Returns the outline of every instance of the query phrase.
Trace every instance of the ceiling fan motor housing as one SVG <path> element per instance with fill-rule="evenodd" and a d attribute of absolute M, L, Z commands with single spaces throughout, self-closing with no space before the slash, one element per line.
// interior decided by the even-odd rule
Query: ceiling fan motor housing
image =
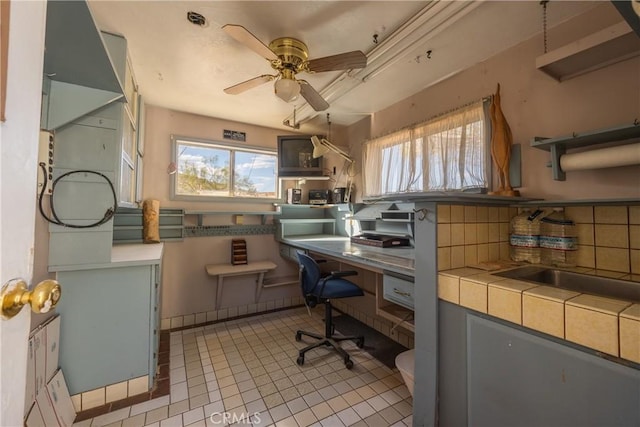
<path fill-rule="evenodd" d="M 286 68 L 295 69 L 297 73 L 300 69 L 302 64 L 306 63 L 308 59 L 308 48 L 304 43 L 297 39 L 286 37 L 274 39 L 269 45 L 269 48 L 279 57 L 282 63 L 280 67 L 273 67 L 276 69 Z"/>

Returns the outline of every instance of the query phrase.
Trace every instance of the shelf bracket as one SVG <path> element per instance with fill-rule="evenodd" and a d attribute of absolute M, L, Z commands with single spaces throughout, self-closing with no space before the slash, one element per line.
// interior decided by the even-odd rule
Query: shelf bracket
<path fill-rule="evenodd" d="M 559 181 L 566 181 L 566 175 L 564 171 L 562 171 L 560 163 L 560 159 L 562 155 L 566 154 L 566 147 L 563 145 L 559 145 L 555 144 L 550 147 L 551 160 L 551 164 L 553 176 L 553 179 Z"/>

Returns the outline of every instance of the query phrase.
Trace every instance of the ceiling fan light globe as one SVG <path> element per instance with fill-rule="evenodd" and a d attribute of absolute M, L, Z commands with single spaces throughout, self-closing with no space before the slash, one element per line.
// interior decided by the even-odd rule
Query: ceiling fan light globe
<path fill-rule="evenodd" d="M 286 102 L 291 102 L 297 99 L 300 93 L 300 84 L 296 80 L 290 79 L 280 79 L 275 82 L 274 89 L 275 93 L 279 98 Z"/>

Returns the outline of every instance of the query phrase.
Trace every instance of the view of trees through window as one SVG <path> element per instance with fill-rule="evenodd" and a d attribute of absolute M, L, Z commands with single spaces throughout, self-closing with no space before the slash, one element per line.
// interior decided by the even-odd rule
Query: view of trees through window
<path fill-rule="evenodd" d="M 179 140 L 175 143 L 176 154 L 175 195 L 182 196 L 220 197 L 273 198 L 277 198 L 277 153 L 264 150 L 232 147 L 219 144 L 195 142 Z"/>

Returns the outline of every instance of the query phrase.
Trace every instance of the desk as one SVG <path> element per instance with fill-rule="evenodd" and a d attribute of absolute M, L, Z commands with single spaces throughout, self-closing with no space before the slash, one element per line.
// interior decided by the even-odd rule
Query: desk
<path fill-rule="evenodd" d="M 413 310 L 397 304 L 397 301 L 385 299 L 384 290 L 384 278 L 390 273 L 397 273 L 401 276 L 406 276 L 410 278 L 414 276 L 414 261 L 415 253 L 414 248 L 407 247 L 382 248 L 357 245 L 351 243 L 348 237 L 329 235 L 308 235 L 304 236 L 293 236 L 281 240 L 282 244 L 295 248 L 304 249 L 328 259 L 341 263 L 348 270 L 350 266 L 374 273 L 371 282 L 376 287 L 368 292 L 375 294 L 376 304 L 376 314 L 392 322 L 395 326 L 401 326 L 409 331 L 414 332 Z M 409 288 L 413 294 L 414 286 L 412 282 Z"/>
<path fill-rule="evenodd" d="M 219 309 L 222 296 L 222 290 L 224 277 L 253 274 L 258 274 L 255 300 L 257 304 L 264 282 L 264 274 L 269 271 L 274 270 L 277 266 L 276 264 L 270 261 L 259 261 L 246 264 L 235 265 L 227 264 L 210 264 L 205 266 L 207 274 L 211 276 L 218 276 L 217 294 L 216 303 L 216 309 Z"/>

